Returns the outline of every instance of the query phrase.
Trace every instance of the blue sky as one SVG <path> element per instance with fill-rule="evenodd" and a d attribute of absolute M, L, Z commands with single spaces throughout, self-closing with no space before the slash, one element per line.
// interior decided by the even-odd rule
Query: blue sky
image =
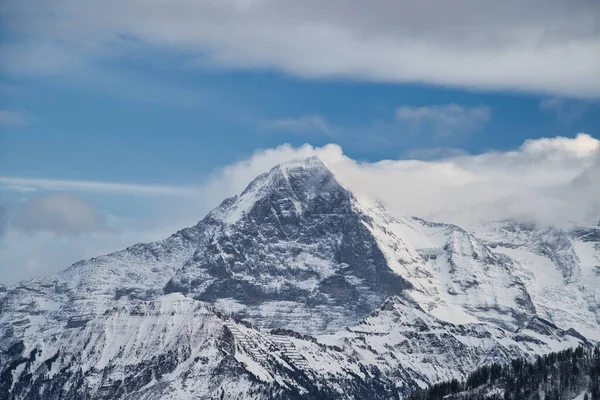
<path fill-rule="evenodd" d="M 37 177 L 151 183 L 193 183 L 212 170 L 247 156 L 257 149 L 274 147 L 283 143 L 323 145 L 331 142 L 340 144 L 351 158 L 370 161 L 416 155 L 415 149 L 442 148 L 459 148 L 471 153 L 515 148 L 528 138 L 573 136 L 580 131 L 599 136 L 600 114 L 596 101 L 561 98 L 555 110 L 539 106 L 555 97 L 524 93 L 479 91 L 442 88 L 429 85 L 372 83 L 335 80 L 309 80 L 272 72 L 254 71 L 155 71 L 150 67 L 121 65 L 99 77 L 100 82 L 38 77 L 10 77 L 3 79 L 9 93 L 2 98 L 1 108 L 20 114 L 25 122 L 2 125 L 0 168 L 4 176 Z M 426 107 L 454 103 L 468 108 L 487 107 L 490 116 L 472 126 L 457 126 L 441 136 L 432 122 L 419 125 L 396 119 L 396 111 L 400 106 Z M 132 82 L 124 76 L 135 76 Z"/>
<path fill-rule="evenodd" d="M 58 270 L 81 258 L 112 251 L 140 241 L 160 239 L 176 229 L 194 223 L 224 197 L 238 192 L 254 175 L 289 157 L 315 153 L 341 155 L 351 164 L 376 165 L 381 160 L 423 159 L 423 171 L 452 159 L 462 159 L 453 166 L 469 172 L 476 165 L 503 165 L 489 175 L 509 181 L 522 173 L 496 161 L 515 152 L 529 161 L 562 154 L 549 168 L 570 179 L 592 168 L 600 136 L 600 39 L 596 26 L 600 11 L 599 3 L 579 0 L 483 2 L 474 0 L 458 0 L 450 5 L 439 0 L 389 2 L 252 0 L 145 2 L 138 0 L 83 2 L 73 0 L 7 2 L 0 13 L 0 220 L 0 267 L 7 283 Z M 439 176 L 428 175 L 427 181 L 438 182 Z"/>

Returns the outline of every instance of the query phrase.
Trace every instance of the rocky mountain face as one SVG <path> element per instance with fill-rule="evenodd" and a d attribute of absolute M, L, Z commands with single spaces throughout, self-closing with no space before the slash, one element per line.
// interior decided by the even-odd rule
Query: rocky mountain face
<path fill-rule="evenodd" d="M 518 262 L 515 274 L 521 277 L 536 308 L 536 313 L 541 317 L 552 321 L 559 326 L 573 328 L 587 337 L 597 341 L 600 340 L 598 325 L 600 321 L 600 230 L 596 222 L 587 227 L 573 227 L 569 228 L 543 227 L 511 221 L 504 221 L 474 228 L 481 240 L 493 251 L 510 257 Z"/>
<path fill-rule="evenodd" d="M 399 294 L 410 285 L 400 276 L 391 271 L 381 250 L 364 223 L 366 216 L 356 212 L 355 200 L 350 192 L 342 188 L 330 171 L 318 159 L 314 158 L 295 164 L 281 165 L 259 177 L 238 197 L 226 200 L 201 223 L 217 227 L 205 246 L 198 247 L 192 256 L 165 287 L 165 293 L 180 292 L 196 299 L 212 303 L 225 312 L 235 311 L 237 315 L 265 328 L 288 328 L 316 334 L 335 331 L 350 323 L 354 323 L 379 305 L 389 296 Z"/>
<path fill-rule="evenodd" d="M 187 228 L 160 242 L 136 245 L 122 251 L 80 262 L 54 276 L 24 282 L 9 288 L 0 287 L 0 398 L 21 399 L 97 399 L 398 398 L 416 388 L 452 378 L 462 379 L 481 365 L 551 352 L 599 340 L 600 230 L 597 226 L 557 229 L 507 221 L 471 227 L 434 223 L 397 213 L 382 204 L 357 197 L 342 186 L 318 158 L 287 162 L 256 178 L 241 195 L 226 200 L 195 226 Z"/>

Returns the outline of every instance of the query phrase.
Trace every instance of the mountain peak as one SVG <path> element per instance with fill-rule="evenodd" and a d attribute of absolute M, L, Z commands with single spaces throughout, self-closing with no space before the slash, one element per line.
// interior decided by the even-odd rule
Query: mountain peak
<path fill-rule="evenodd" d="M 225 201 L 216 209 L 209 214 L 210 217 L 229 224 L 235 224 L 251 211 L 261 200 L 265 200 L 272 206 L 288 208 L 290 210 L 283 210 L 283 214 L 290 212 L 297 215 L 302 213 L 303 205 L 319 196 L 330 197 L 332 193 L 346 192 L 336 179 L 334 175 L 318 156 L 313 156 L 304 158 L 297 158 L 278 164 L 269 171 L 258 176 L 247 186 L 241 194 Z"/>
<path fill-rule="evenodd" d="M 335 180 L 335 177 L 333 173 L 318 156 L 309 156 L 311 157 L 296 158 L 280 163 L 271 169 L 266 175 L 273 180 L 283 179 L 289 182 L 292 180 L 304 181 L 309 185 L 317 185 L 320 181 L 316 178 L 326 178 L 329 180 Z M 253 184 L 251 183 L 249 187 Z"/>
<path fill-rule="evenodd" d="M 303 157 L 299 157 L 288 160 L 281 163 L 274 167 L 273 170 L 278 168 L 283 169 L 306 169 L 325 170 L 329 170 L 325 164 L 318 155 Z"/>
<path fill-rule="evenodd" d="M 165 293 L 178 291 L 200 300 L 216 304 L 218 309 L 249 319 L 258 326 L 270 328 L 294 328 L 304 333 L 332 332 L 346 325 L 356 322 L 390 296 L 399 294 L 409 286 L 404 279 L 390 270 L 376 240 L 365 225 L 364 216 L 356 206 L 354 196 L 338 183 L 334 175 L 317 156 L 285 162 L 258 177 L 241 194 L 228 200 L 212 212 L 205 222 L 212 225 L 211 235 L 207 241 L 165 287 Z"/>

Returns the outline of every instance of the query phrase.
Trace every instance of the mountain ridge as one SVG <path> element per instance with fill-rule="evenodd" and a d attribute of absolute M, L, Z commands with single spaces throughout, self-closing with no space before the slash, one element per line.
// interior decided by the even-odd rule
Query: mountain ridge
<path fill-rule="evenodd" d="M 275 398 L 281 396 L 340 398 L 362 395 L 394 397 L 441 380 L 464 377 L 484 362 L 505 362 L 514 357 L 524 358 L 600 340 L 597 288 L 600 281 L 600 242 L 589 229 L 560 230 L 505 222 L 465 228 L 403 215 L 376 201 L 359 198 L 342 186 L 324 163 L 315 157 L 281 164 L 254 179 L 241 194 L 225 200 L 198 223 L 157 242 L 131 246 L 124 250 L 78 262 L 54 276 L 26 281 L 0 291 L 0 393 L 8 398 L 36 399 L 31 387 L 70 399 L 88 395 L 99 398 L 211 398 L 212 394 L 189 383 L 187 376 L 198 374 L 196 379 L 219 392 L 218 382 L 236 382 L 236 373 L 243 392 L 221 391 L 225 397 Z M 52 365 L 60 365 L 70 379 L 80 382 L 83 392 L 72 391 L 67 380 L 59 387 L 51 382 Z M 213 326 L 200 323 L 206 318 L 192 313 L 189 321 L 182 322 L 172 304 L 208 311 Z M 155 356 L 174 369 L 157 377 Z M 138 359 L 110 346 L 110 341 L 135 350 Z M 142 325 L 155 334 L 153 341 L 140 338 Z M 186 328 L 173 336 L 167 335 L 173 324 Z M 143 386 L 130 386 L 141 373 Z M 166 312 L 156 312 L 153 304 L 164 305 Z M 294 365 L 293 354 L 300 354 L 303 361 Z M 204 356 L 194 343 L 205 343 Z M 87 348 L 86 341 L 96 343 L 97 350 Z M 187 341 L 191 331 L 196 339 Z M 226 345 L 218 345 L 227 336 Z"/>

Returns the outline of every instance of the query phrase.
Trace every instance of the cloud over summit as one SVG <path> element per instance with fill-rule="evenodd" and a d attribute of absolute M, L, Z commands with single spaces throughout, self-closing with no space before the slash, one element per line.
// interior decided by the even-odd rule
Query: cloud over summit
<path fill-rule="evenodd" d="M 600 217 L 600 205 L 597 199 L 599 182 L 593 176 L 600 163 L 600 141 L 582 132 L 574 137 L 541 138 L 527 141 L 518 148 L 510 151 L 495 151 L 474 155 L 458 151 L 440 152 L 445 158 L 433 160 L 402 159 L 373 162 L 361 162 L 347 157 L 340 146 L 332 144 L 318 149 L 308 145 L 298 148 L 286 145 L 256 153 L 248 160 L 229 166 L 214 176 L 204 188 L 207 192 L 224 197 L 239 193 L 253 177 L 279 163 L 293 158 L 317 155 L 331 168 L 343 185 L 358 195 L 381 200 L 399 212 L 441 222 L 450 222 L 465 226 L 486 221 L 512 218 L 546 224 L 562 225 L 575 223 L 588 224 Z"/>

